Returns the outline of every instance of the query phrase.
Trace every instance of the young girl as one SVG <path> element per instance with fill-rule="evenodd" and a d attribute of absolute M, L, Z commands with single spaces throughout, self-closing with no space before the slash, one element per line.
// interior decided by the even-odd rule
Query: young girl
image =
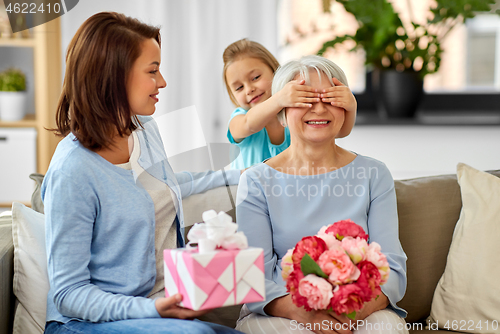
<path fill-rule="evenodd" d="M 50 289 L 47 300 L 46 334 L 61 333 L 240 333 L 230 328 L 198 321 L 178 320 L 196 317 L 206 312 L 186 309 L 177 305 L 183 297 L 179 294 L 170 297 L 146 298 L 163 290 L 163 278 L 155 252 L 160 260 L 163 249 L 183 245 L 183 222 L 182 197 L 225 184 L 223 176 L 217 172 L 194 174 L 186 172 L 174 174 L 168 162 L 156 123 L 150 116 L 154 113 L 159 91 L 167 85 L 159 70 L 161 53 L 159 29 L 117 13 L 97 13 L 82 24 L 68 47 L 65 80 L 57 112 L 57 132 L 65 137 L 57 147 L 42 186 L 42 198 L 45 204 L 46 224 L 46 243 Z M 239 171 L 227 171 L 228 182 L 234 184 L 239 180 Z"/>
<path fill-rule="evenodd" d="M 231 169 L 244 169 L 278 154 L 290 146 L 290 135 L 287 127 L 278 121 L 277 114 L 286 107 L 310 107 L 313 103 L 321 101 L 345 109 L 345 123 L 337 138 L 348 136 L 355 122 L 357 105 L 355 98 L 347 86 L 334 77 L 333 80 L 335 86 L 328 89 L 318 90 L 306 85 L 304 80 L 294 80 L 285 85 L 282 90 L 272 95 L 271 88 L 274 73 L 280 65 L 275 58 L 267 49 L 257 42 L 242 39 L 228 46 L 223 53 L 224 66 L 223 71 L 223 77 L 230 99 L 237 108 L 231 115 L 228 128 L 227 136 L 231 144 L 235 144 L 238 149 L 231 149 Z"/>

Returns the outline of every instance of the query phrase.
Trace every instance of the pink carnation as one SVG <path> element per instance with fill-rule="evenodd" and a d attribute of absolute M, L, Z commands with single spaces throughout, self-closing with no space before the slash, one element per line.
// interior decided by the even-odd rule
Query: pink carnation
<path fill-rule="evenodd" d="M 293 263 L 292 258 L 293 250 L 295 249 L 289 249 L 281 261 L 282 275 L 282 277 L 285 281 L 293 270 Z"/>
<path fill-rule="evenodd" d="M 362 308 L 364 304 L 363 297 L 364 294 L 361 288 L 356 284 L 339 285 L 339 289 L 335 292 L 333 297 L 331 300 L 331 306 L 333 310 L 339 315 L 344 313 L 347 314 L 351 313 L 354 311 L 358 311 Z"/>
<path fill-rule="evenodd" d="M 347 253 L 351 259 L 354 264 L 357 264 L 362 261 L 366 258 L 366 253 L 368 249 L 368 244 L 366 240 L 359 237 L 355 238 L 349 237 L 344 237 L 341 242 L 341 246 Z"/>
<path fill-rule="evenodd" d="M 380 245 L 375 242 L 368 244 L 368 236 L 362 227 L 349 220 L 342 220 L 331 225 L 322 227 L 316 236 L 303 237 L 297 244 L 294 249 L 290 249 L 281 260 L 282 277 L 286 282 L 287 290 L 290 294 L 293 303 L 299 307 L 304 307 L 306 311 L 331 309 L 338 314 L 349 314 L 361 310 L 365 303 L 372 300 L 382 293 L 380 286 L 386 282 L 389 276 L 390 268 L 386 257 L 381 251 Z M 317 263 L 327 278 L 322 274 L 310 274 L 304 277 L 301 266 L 301 262 L 306 253 Z M 314 272 L 314 268 L 309 269 Z"/>
<path fill-rule="evenodd" d="M 329 281 L 335 284 L 344 284 L 349 283 L 358 279 L 360 272 L 358 268 L 353 264 L 350 258 L 341 247 L 330 249 L 321 254 L 317 262 L 320 267 L 323 271 L 328 277 Z"/>
<path fill-rule="evenodd" d="M 363 301 L 367 302 L 378 296 L 381 292 L 380 288 L 381 276 L 376 266 L 372 263 L 368 261 L 363 261 L 358 264 L 358 268 L 360 269 L 360 275 L 356 283 L 363 291 Z"/>
<path fill-rule="evenodd" d="M 334 247 L 338 247 L 340 243 L 340 241 L 332 234 L 330 234 L 326 233 L 326 230 L 330 227 L 328 226 L 323 226 L 319 231 L 317 235 L 317 237 L 318 237 L 324 240 L 326 244 L 329 249 Z"/>
<path fill-rule="evenodd" d="M 299 307 L 304 307 L 308 311 L 312 310 L 311 309 L 308 304 L 307 298 L 303 296 L 299 293 L 299 282 L 304 276 L 301 270 L 295 270 L 290 273 L 287 279 L 286 284 L 287 290 L 290 294 L 293 303 Z"/>
<path fill-rule="evenodd" d="M 323 252 L 328 249 L 326 243 L 322 239 L 315 236 L 309 236 L 301 239 L 297 244 L 293 251 L 292 258 L 293 264 L 295 269 L 299 269 L 301 268 L 300 264 L 303 257 L 306 253 L 314 260 L 316 261 Z"/>
<path fill-rule="evenodd" d="M 337 239 L 341 240 L 345 237 L 351 237 L 355 238 L 359 237 L 363 239 L 368 240 L 368 235 L 364 232 L 363 228 L 352 221 L 352 220 L 348 219 L 346 220 L 342 220 L 335 223 L 329 226 L 325 231 L 328 234 L 334 235 Z"/>
<path fill-rule="evenodd" d="M 298 290 L 301 295 L 307 298 L 307 303 L 310 308 L 316 310 L 320 310 L 325 309 L 329 306 L 331 298 L 333 297 L 332 286 L 329 282 L 324 279 L 310 273 L 301 280 L 300 279 Z"/>
<path fill-rule="evenodd" d="M 390 268 L 386 256 L 381 252 L 381 248 L 379 244 L 375 242 L 369 243 L 369 246 L 366 255 L 366 260 L 372 262 L 378 269 L 381 275 L 381 285 L 385 283 L 389 276 Z"/>

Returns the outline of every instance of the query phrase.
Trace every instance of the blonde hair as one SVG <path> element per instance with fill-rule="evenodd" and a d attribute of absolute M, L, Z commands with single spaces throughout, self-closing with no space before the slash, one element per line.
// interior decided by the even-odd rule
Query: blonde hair
<path fill-rule="evenodd" d="M 224 64 L 223 71 L 223 78 L 227 91 L 232 102 L 237 108 L 239 105 L 231 90 L 227 81 L 226 74 L 228 68 L 234 61 L 239 60 L 245 57 L 254 58 L 261 60 L 265 64 L 270 67 L 273 73 L 278 69 L 279 63 L 275 57 L 263 46 L 259 43 L 244 38 L 229 45 L 223 52 L 223 60 Z"/>
<path fill-rule="evenodd" d="M 293 60 L 287 63 L 278 69 L 275 74 L 272 85 L 272 94 L 274 94 L 281 90 L 286 84 L 294 79 L 298 75 L 304 79 L 308 86 L 310 83 L 309 70 L 315 70 L 320 78 L 321 80 L 321 73 L 325 73 L 329 81 L 332 86 L 335 86 L 331 78 L 337 78 L 340 82 L 346 86 L 348 86 L 348 82 L 345 74 L 339 66 L 330 60 L 316 55 L 303 56 L 298 60 Z M 282 109 L 277 116 L 281 124 L 286 125 L 285 109 Z"/>

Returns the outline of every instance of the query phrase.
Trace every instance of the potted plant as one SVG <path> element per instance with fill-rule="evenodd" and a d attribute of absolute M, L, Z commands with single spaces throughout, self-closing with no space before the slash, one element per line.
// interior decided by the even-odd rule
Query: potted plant
<path fill-rule="evenodd" d="M 318 54 L 322 55 L 329 48 L 348 41 L 354 42 L 354 46 L 349 51 L 364 49 L 366 56 L 366 64 L 373 68 L 374 87 L 377 92 L 377 104 L 391 117 L 412 117 L 423 93 L 423 79 L 425 75 L 437 72 L 440 66 L 443 51 L 441 43 L 455 26 L 469 18 L 473 18 L 477 12 L 486 12 L 491 10 L 490 6 L 495 3 L 495 0 L 436 0 L 433 8 L 430 8 L 429 17 L 424 25 L 413 22 L 403 22 L 393 8 L 390 2 L 386 0 L 334 0 L 343 5 L 346 11 L 354 15 L 359 25 L 355 35 L 337 36 L 333 39 L 324 43 Z M 331 0 L 323 0 L 325 13 L 330 11 Z M 411 1 L 407 0 L 408 6 L 411 12 Z"/>
<path fill-rule="evenodd" d="M 8 68 L 8 69 L 0 73 L 0 120 L 7 121 L 17 121 L 24 118 L 26 110 L 26 79 L 25 75 L 21 70 L 14 68 Z"/>

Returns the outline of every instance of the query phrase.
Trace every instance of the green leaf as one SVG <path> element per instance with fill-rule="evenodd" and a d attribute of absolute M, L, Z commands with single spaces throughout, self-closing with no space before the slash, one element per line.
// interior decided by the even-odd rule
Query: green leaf
<path fill-rule="evenodd" d="M 421 57 L 423 61 L 422 67 L 419 72 L 421 76 L 437 72 L 440 66 L 443 49 L 441 45 L 442 40 L 454 26 L 482 12 L 500 15 L 500 9 L 495 9 L 492 5 L 499 2 L 495 0 L 436 0 L 430 7 L 427 22 L 420 25 L 412 21 L 413 31 L 418 28 L 424 31 L 423 36 L 433 37 L 424 49 L 417 48 L 420 36 L 416 36 L 411 31 L 405 31 L 404 36 L 398 36 L 397 31 L 398 27 L 405 27 L 400 18 L 400 13 L 395 12 L 391 0 L 334 0 L 342 5 L 347 12 L 353 15 L 358 24 L 356 32 L 349 36 L 333 36 L 332 40 L 325 42 L 318 54 L 322 55 L 327 49 L 345 41 L 349 40 L 356 45 L 349 50 L 354 51 L 361 49 L 365 50 L 365 63 L 378 67 L 382 67 L 382 59 L 389 59 L 389 68 L 393 68 L 402 61 L 394 59 L 394 53 L 386 51 L 392 49 L 398 39 L 405 42 L 409 41 L 416 47 L 412 50 L 405 49 L 400 51 L 403 59 L 409 59 L 413 65 L 416 58 Z M 431 34 L 428 30 L 439 31 L 439 35 Z M 329 0 L 323 0 L 329 4 Z"/>
<path fill-rule="evenodd" d="M 356 312 L 357 311 L 354 311 L 348 314 L 345 315 L 352 320 L 355 320 Z"/>
<path fill-rule="evenodd" d="M 26 80 L 25 76 L 23 72 L 17 69 L 13 68 L 8 68 L 8 69 L 0 73 L 0 91 L 26 91 Z"/>
<path fill-rule="evenodd" d="M 337 37 L 330 41 L 325 42 L 322 47 L 317 53 L 317 54 L 321 56 L 330 48 L 334 48 L 336 44 L 341 44 L 347 40 L 354 40 L 354 36 L 346 35 L 345 36 L 341 36 Z"/>
<path fill-rule="evenodd" d="M 320 277 L 324 278 L 328 278 L 328 277 L 322 270 L 316 262 L 306 253 L 302 259 L 301 262 L 301 269 L 305 277 L 306 276 L 310 274 L 313 274 Z"/>

